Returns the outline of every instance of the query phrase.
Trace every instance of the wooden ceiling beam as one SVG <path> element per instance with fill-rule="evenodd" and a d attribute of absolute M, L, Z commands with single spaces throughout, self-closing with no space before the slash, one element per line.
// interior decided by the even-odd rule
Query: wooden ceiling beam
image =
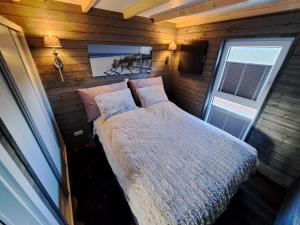
<path fill-rule="evenodd" d="M 81 6 L 82 10 L 82 12 L 86 13 L 99 1 L 97 0 L 82 0 Z"/>
<path fill-rule="evenodd" d="M 219 8 L 235 4 L 247 1 L 245 0 L 210 0 L 206 1 L 197 3 L 189 3 L 164 12 L 158 13 L 150 17 L 154 19 L 154 22 L 159 22 L 168 20 L 173 19 L 179 17 L 190 15 L 198 13 L 201 13 Z"/>
<path fill-rule="evenodd" d="M 169 0 L 141 0 L 136 3 L 132 5 L 125 9 L 125 10 L 123 13 L 123 15 L 124 19 L 128 19 L 138 14 L 153 8 L 168 2 Z"/>
<path fill-rule="evenodd" d="M 203 24 L 218 22 L 224 21 L 244 18 L 269 14 L 282 12 L 294 10 L 299 10 L 300 8 L 300 1 L 298 0 L 282 0 L 275 2 L 271 2 L 254 6 L 248 8 L 244 8 L 226 12 L 216 14 L 212 15 L 201 16 L 192 18 L 188 18 L 185 20 L 181 22 L 176 23 L 177 28 Z"/>

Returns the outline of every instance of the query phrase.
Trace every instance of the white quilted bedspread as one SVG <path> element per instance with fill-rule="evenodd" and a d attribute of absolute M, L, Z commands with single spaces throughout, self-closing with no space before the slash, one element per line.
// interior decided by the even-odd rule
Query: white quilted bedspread
<path fill-rule="evenodd" d="M 131 209 L 136 218 L 139 225 L 189 225 L 212 224 L 215 220 L 226 208 L 230 200 L 237 190 L 240 184 L 245 181 L 255 168 L 257 159 L 256 150 L 247 144 L 187 113 L 170 102 L 163 102 L 151 106 L 145 109 L 141 108 L 114 116 L 104 121 L 100 117 L 95 123 L 96 131 L 103 146 L 110 164 L 124 192 Z"/>

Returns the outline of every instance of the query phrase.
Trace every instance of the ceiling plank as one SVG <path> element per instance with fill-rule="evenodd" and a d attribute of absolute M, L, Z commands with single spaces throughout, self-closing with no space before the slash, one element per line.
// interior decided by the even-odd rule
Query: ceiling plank
<path fill-rule="evenodd" d="M 195 16 L 187 17 L 185 20 L 177 22 L 176 25 L 177 28 L 203 24 L 218 22 L 224 21 L 244 18 L 263 15 L 282 12 L 300 9 L 300 1 L 298 0 L 282 0 L 280 1 L 257 5 L 252 7 L 230 11 L 222 13 L 215 14 L 204 16 L 198 15 L 200 16 Z"/>
<path fill-rule="evenodd" d="M 136 3 L 132 5 L 125 9 L 125 10 L 123 13 L 123 15 L 124 19 L 128 19 L 134 16 L 147 10 L 151 9 L 160 5 L 166 3 L 171 0 L 141 0 Z"/>
<path fill-rule="evenodd" d="M 87 13 L 96 3 L 97 2 L 99 1 L 97 0 L 82 0 L 81 6 L 82 10 L 82 12 Z"/>
<path fill-rule="evenodd" d="M 173 19 L 179 17 L 190 15 L 198 13 L 201 13 L 219 8 L 235 4 L 247 1 L 248 0 L 208 0 L 208 1 L 196 3 L 191 3 L 177 7 L 173 9 L 150 16 L 154 19 L 154 22 L 159 22 L 168 20 Z"/>

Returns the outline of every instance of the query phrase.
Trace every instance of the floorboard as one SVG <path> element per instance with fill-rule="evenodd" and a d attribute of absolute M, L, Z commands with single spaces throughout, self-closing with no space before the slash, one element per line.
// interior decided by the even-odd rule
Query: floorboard
<path fill-rule="evenodd" d="M 121 189 L 108 163 L 104 152 L 99 142 L 97 146 L 91 145 L 82 148 L 74 149 L 69 155 L 69 165 L 71 185 L 71 189 L 73 198 L 74 214 L 76 225 L 134 225 L 132 215 L 129 207 L 124 197 Z M 272 225 L 285 195 L 285 189 L 270 180 L 260 173 L 255 173 L 247 182 L 242 185 L 240 189 L 233 198 L 226 211 L 220 216 L 214 225 Z"/>

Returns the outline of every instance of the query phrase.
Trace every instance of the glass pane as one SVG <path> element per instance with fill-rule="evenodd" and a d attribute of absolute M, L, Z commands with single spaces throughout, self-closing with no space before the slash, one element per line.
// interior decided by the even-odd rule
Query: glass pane
<path fill-rule="evenodd" d="M 225 120 L 226 120 L 227 114 L 228 113 L 224 110 L 220 108 L 213 105 L 212 104 L 210 111 L 208 121 L 211 124 L 221 129 L 223 129 Z"/>
<path fill-rule="evenodd" d="M 218 90 L 229 94 L 235 95 L 245 68 L 246 64 L 240 63 L 236 63 L 226 62 L 226 63 L 223 74 L 222 79 L 220 86 Z"/>
<path fill-rule="evenodd" d="M 254 64 L 273 65 L 275 64 L 278 57 L 281 51 L 282 47 L 278 46 L 233 46 L 231 47 L 230 48 L 230 52 L 226 61 L 234 62 L 247 63 Z"/>
<path fill-rule="evenodd" d="M 209 113 L 208 119 L 207 121 L 211 124 L 219 128 L 224 130 L 234 136 L 238 138 L 243 138 L 256 114 L 256 110 L 236 103 L 231 102 L 221 98 L 215 97 L 213 100 Z"/>
<path fill-rule="evenodd" d="M 257 100 L 257 98 L 261 92 L 264 85 L 267 80 L 269 74 L 272 67 L 272 66 L 259 65 L 251 64 L 246 64 L 243 76 L 240 80 L 240 83 L 236 91 L 235 95 L 241 97 L 254 100 Z"/>
<path fill-rule="evenodd" d="M 220 84 L 218 88 L 219 91 L 252 100 L 257 100 L 267 80 L 272 68 L 276 61 L 281 51 L 281 47 L 268 47 L 264 46 L 260 47 L 246 46 L 241 47 L 239 46 L 230 47 L 228 57 L 227 57 Z"/>
<path fill-rule="evenodd" d="M 226 100 L 218 97 L 214 97 L 212 104 L 227 111 L 235 113 L 243 117 L 250 118 L 248 119 L 252 119 L 255 117 L 257 110 L 243 105 Z"/>
<path fill-rule="evenodd" d="M 224 130 L 234 136 L 238 138 L 243 138 L 251 122 L 251 120 L 245 118 L 233 113 L 230 113 L 228 117 L 224 126 Z"/>

